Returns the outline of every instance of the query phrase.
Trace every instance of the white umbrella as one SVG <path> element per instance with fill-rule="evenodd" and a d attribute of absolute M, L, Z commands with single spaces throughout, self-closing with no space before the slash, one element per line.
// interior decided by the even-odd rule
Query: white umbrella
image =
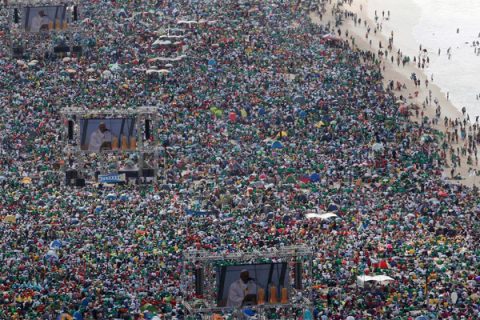
<path fill-rule="evenodd" d="M 110 78 L 112 76 L 112 72 L 108 70 L 104 70 L 106 71 L 103 71 L 102 76 L 102 78 Z"/>
<path fill-rule="evenodd" d="M 64 57 L 62 61 L 65 62 L 70 62 L 71 60 L 71 58 L 69 57 L 65 57 L 65 59 Z"/>
<path fill-rule="evenodd" d="M 374 151 L 378 151 L 376 152 L 384 150 L 384 147 L 383 143 L 375 143 L 374 145 L 373 143 L 372 150 Z"/>

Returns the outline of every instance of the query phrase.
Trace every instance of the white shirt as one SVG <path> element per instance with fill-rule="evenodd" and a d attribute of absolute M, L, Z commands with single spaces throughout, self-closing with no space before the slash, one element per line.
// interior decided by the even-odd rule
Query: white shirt
<path fill-rule="evenodd" d="M 110 131 L 101 132 L 100 129 L 98 129 L 92 133 L 90 137 L 89 146 L 89 150 L 99 152 L 100 150 L 101 145 L 105 142 L 111 142 L 112 140 L 112 135 Z"/>
<path fill-rule="evenodd" d="M 32 20 L 31 26 L 30 30 L 34 32 L 39 32 L 42 26 L 44 25 L 48 25 L 51 21 L 48 16 L 43 16 L 36 15 Z"/>
<path fill-rule="evenodd" d="M 248 281 L 246 285 L 240 278 L 230 285 L 228 295 L 227 303 L 227 307 L 235 307 L 237 308 L 241 306 L 246 295 L 251 294 L 257 294 L 256 284 L 252 281 Z"/>

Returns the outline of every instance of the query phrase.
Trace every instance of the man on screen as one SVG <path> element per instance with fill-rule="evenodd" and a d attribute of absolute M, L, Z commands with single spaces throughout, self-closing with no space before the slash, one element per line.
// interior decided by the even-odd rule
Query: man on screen
<path fill-rule="evenodd" d="M 243 305 L 248 304 L 256 304 L 257 287 L 254 281 L 254 279 L 250 278 L 249 273 L 246 269 L 242 269 L 240 273 L 240 279 L 237 280 L 230 285 L 228 293 L 227 307 L 233 307 L 237 308 Z"/>
<path fill-rule="evenodd" d="M 33 18 L 32 21 L 31 27 L 31 31 L 35 32 L 39 32 L 41 30 L 47 30 L 49 29 L 49 25 L 52 21 L 48 16 L 43 10 L 38 10 L 38 15 Z"/>
<path fill-rule="evenodd" d="M 98 152 L 102 150 L 110 150 L 111 148 L 112 136 L 111 132 L 107 128 L 104 122 L 100 122 L 98 129 L 93 132 L 90 137 L 89 144 L 89 150 L 92 151 Z"/>

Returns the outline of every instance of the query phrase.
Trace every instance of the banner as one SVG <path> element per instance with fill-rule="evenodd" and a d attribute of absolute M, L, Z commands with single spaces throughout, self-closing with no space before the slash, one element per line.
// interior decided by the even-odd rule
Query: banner
<path fill-rule="evenodd" d="M 100 175 L 99 174 L 98 178 L 99 183 L 114 183 L 125 182 L 126 180 L 126 175 L 124 174 L 120 174 L 110 173 L 112 174 Z"/>

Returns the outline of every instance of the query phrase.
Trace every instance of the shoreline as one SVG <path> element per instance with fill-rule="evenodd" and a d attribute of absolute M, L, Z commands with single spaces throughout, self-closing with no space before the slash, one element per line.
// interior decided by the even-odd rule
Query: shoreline
<path fill-rule="evenodd" d="M 444 118 L 447 117 L 452 120 L 458 119 L 460 121 L 464 120 L 463 113 L 450 102 L 441 88 L 431 81 L 425 71 L 419 68 L 411 62 L 404 65 L 397 65 L 396 60 L 392 63 L 390 59 L 402 48 L 397 47 L 394 40 L 388 58 L 380 58 L 384 88 L 388 87 L 390 81 L 399 82 L 407 87 L 400 90 L 392 90 L 397 97 L 404 96 L 407 105 L 414 104 L 420 106 L 418 117 L 415 113 L 409 117 L 411 121 L 420 123 L 422 117 L 428 117 L 429 126 L 447 135 L 447 131 L 451 133 L 453 128 L 444 126 Z M 337 7 L 338 1 L 333 0 L 327 3 L 325 7 L 326 11 L 321 18 L 317 12 L 313 12 L 309 15 L 313 22 L 319 24 L 326 24 L 330 22 L 330 29 L 337 37 L 340 29 L 340 37 L 347 42 L 353 48 L 374 53 L 378 56 L 380 42 L 384 52 L 389 41 L 381 31 L 374 32 L 376 23 L 368 15 L 370 3 L 362 3 L 358 0 L 353 0 L 351 4 L 345 3 L 341 7 Z M 452 183 L 459 183 L 471 187 L 476 184 L 476 177 L 471 174 L 472 170 L 479 170 L 474 158 L 471 166 L 467 164 L 467 156 L 463 156 L 460 150 L 464 145 L 466 140 L 460 140 L 457 142 L 449 142 L 450 147 L 458 150 L 461 166 L 454 169 L 454 176 L 461 176 L 462 180 L 451 179 L 453 164 L 448 155 L 445 159 L 447 165 L 443 170 L 442 177 Z M 341 25 L 335 27 L 335 10 L 340 10 L 344 19 Z M 346 11 L 361 19 L 361 23 L 355 24 L 352 17 L 347 18 L 342 14 Z M 421 82 L 419 86 L 415 86 L 410 76 L 413 72 Z M 437 100 L 440 107 L 441 115 L 434 121 L 436 117 L 436 106 L 432 100 Z M 429 98 L 429 102 L 423 109 L 422 104 Z M 367 27 L 371 28 L 366 39 Z M 425 84 L 425 80 L 429 81 L 428 88 Z"/>

